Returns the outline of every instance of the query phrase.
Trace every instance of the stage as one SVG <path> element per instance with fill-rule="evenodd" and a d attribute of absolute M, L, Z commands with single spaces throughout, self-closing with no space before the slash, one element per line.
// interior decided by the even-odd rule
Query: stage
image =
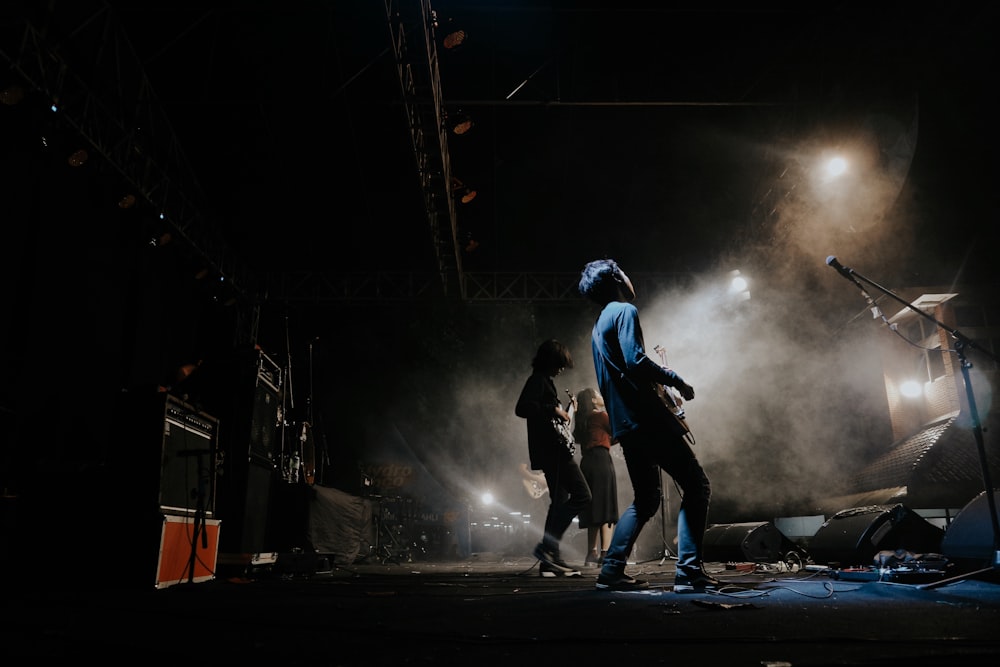
<path fill-rule="evenodd" d="M 6 596 L 1 643 L 5 659 L 36 662 L 47 659 L 116 659 L 177 664 L 394 665 L 405 664 L 526 665 L 543 658 L 590 665 L 613 659 L 623 664 L 826 665 L 993 665 L 1000 656 L 1000 579 L 994 569 L 954 578 L 952 573 L 919 574 L 901 570 L 840 571 L 809 566 L 794 572 L 781 563 L 710 563 L 707 569 L 726 585 L 715 593 L 681 594 L 672 592 L 674 564 L 669 558 L 633 564 L 628 572 L 650 582 L 649 589 L 637 592 L 596 591 L 596 568 L 584 569 L 580 577 L 541 578 L 534 559 L 477 554 L 456 562 L 368 562 L 341 564 L 326 556 L 288 561 L 202 582 L 177 584 L 161 590 L 116 587 L 110 572 L 77 572 L 69 562 L 63 572 L 35 573 L 58 585 L 33 585 L 26 577 L 15 593 Z"/>

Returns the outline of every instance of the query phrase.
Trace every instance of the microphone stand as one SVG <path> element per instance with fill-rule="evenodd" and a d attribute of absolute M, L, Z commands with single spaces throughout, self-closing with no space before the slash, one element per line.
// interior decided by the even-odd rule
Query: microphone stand
<path fill-rule="evenodd" d="M 859 287 L 870 304 L 874 301 L 861 284 L 859 280 L 879 290 L 884 294 L 918 314 L 950 334 L 955 341 L 954 349 L 958 357 L 966 391 L 973 431 L 978 451 L 985 492 L 990 513 L 993 541 L 993 551 L 992 564 L 988 567 L 945 580 L 919 586 L 919 588 L 930 588 L 992 571 L 1000 566 L 1000 525 L 994 495 L 994 488 L 990 476 L 988 462 L 980 419 L 969 373 L 972 364 L 967 360 L 965 352 L 967 348 L 975 349 L 997 360 L 996 355 L 980 346 L 956 329 L 950 328 L 889 290 L 852 269 L 840 264 L 833 255 L 826 259 L 827 264 L 834 268 L 844 277 Z"/>
<path fill-rule="evenodd" d="M 662 556 L 659 562 L 659 566 L 663 566 L 668 559 L 676 559 L 677 557 L 670 549 L 667 537 L 667 518 L 666 516 L 669 506 L 667 499 L 668 489 L 664 484 L 664 478 L 662 468 L 660 472 L 661 502 L 660 515 L 661 513 L 661 537 L 663 548 Z"/>
<path fill-rule="evenodd" d="M 191 541 L 191 548 L 188 565 L 188 583 L 193 585 L 195 577 L 195 570 L 197 559 L 199 535 L 201 539 L 203 550 L 208 548 L 208 538 L 206 525 L 205 490 L 207 476 L 204 470 L 203 452 L 199 450 L 194 450 L 197 457 L 197 466 L 198 484 L 196 494 L 196 503 Z"/>

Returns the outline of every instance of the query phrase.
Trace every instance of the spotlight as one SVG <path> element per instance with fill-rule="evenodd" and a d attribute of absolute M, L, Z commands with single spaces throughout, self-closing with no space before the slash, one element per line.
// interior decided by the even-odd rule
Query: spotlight
<path fill-rule="evenodd" d="M 0 103 L 11 106 L 15 105 L 22 101 L 24 97 L 24 89 L 20 86 L 16 84 L 11 84 L 0 91 Z"/>
<path fill-rule="evenodd" d="M 68 159 L 69 165 L 73 167 L 79 167 L 86 163 L 89 157 L 87 151 L 83 149 L 79 149 L 70 155 Z"/>
<path fill-rule="evenodd" d="M 168 232 L 163 232 L 161 235 L 150 237 L 149 245 L 152 247 L 160 247 L 164 246 L 168 244 L 172 241 L 172 235 Z"/>
<path fill-rule="evenodd" d="M 459 135 L 463 135 L 469 131 L 474 125 L 472 118 L 468 114 L 461 110 L 458 110 L 453 116 L 449 116 L 448 123 L 448 127 L 452 133 Z"/>
<path fill-rule="evenodd" d="M 462 204 L 468 204 L 477 197 L 477 191 L 466 185 L 460 180 L 452 176 L 452 186 L 453 196 L 459 199 Z"/>
<path fill-rule="evenodd" d="M 444 31 L 445 35 L 442 41 L 442 45 L 445 49 L 452 50 L 457 49 L 465 43 L 468 37 L 467 32 L 456 24 L 453 19 L 449 18 Z M 433 26 L 436 32 L 440 27 L 436 11 L 432 12 L 432 18 Z"/>
<path fill-rule="evenodd" d="M 730 295 L 738 301 L 745 301 L 750 299 L 750 294 L 748 282 L 738 269 L 729 272 L 729 282 L 728 291 Z"/>
<path fill-rule="evenodd" d="M 457 28 L 449 32 L 444 38 L 442 43 L 445 49 L 453 50 L 457 49 L 464 44 L 468 37 L 467 33 L 463 29 Z"/>

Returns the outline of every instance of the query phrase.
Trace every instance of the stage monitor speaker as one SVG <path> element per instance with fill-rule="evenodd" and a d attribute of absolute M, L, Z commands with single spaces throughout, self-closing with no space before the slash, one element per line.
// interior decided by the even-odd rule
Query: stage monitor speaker
<path fill-rule="evenodd" d="M 749 523 L 715 524 L 706 529 L 703 545 L 703 556 L 706 561 L 717 562 L 777 562 L 786 560 L 790 553 L 802 555 L 802 549 L 786 537 L 770 522 L 751 522 Z"/>
<path fill-rule="evenodd" d="M 985 491 L 977 496 L 960 510 L 945 531 L 941 549 L 943 555 L 954 561 L 967 561 L 970 565 L 985 566 L 994 563 L 994 532 L 988 496 Z M 1000 491 L 994 489 L 994 497 Z"/>
<path fill-rule="evenodd" d="M 939 553 L 944 531 L 901 504 L 891 505 L 876 505 L 842 510 L 823 523 L 809 542 L 807 550 L 813 563 L 835 567 L 870 566 L 874 564 L 875 556 L 880 551 L 906 550 L 915 553 Z"/>

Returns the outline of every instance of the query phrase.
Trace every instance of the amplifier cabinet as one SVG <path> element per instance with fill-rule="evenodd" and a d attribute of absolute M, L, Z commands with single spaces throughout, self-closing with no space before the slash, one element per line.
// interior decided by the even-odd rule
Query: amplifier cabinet
<path fill-rule="evenodd" d="M 170 394 L 162 392 L 137 393 L 123 392 L 119 400 L 120 428 L 115 429 L 111 437 L 106 469 L 109 499 L 125 519 L 151 525 L 155 531 L 158 516 L 162 514 L 195 514 L 200 512 L 211 518 L 215 513 L 220 420 Z"/>
<path fill-rule="evenodd" d="M 167 515 L 163 516 L 160 544 L 155 577 L 155 587 L 159 589 L 182 583 L 198 583 L 214 579 L 217 563 L 220 526 L 221 521 L 213 519 L 205 519 L 202 528 L 195 535 L 195 516 Z M 192 555 L 194 560 L 192 569 Z"/>
<path fill-rule="evenodd" d="M 163 439 L 159 497 L 159 506 L 163 512 L 194 514 L 200 509 L 210 518 L 214 512 L 216 476 L 215 466 L 219 423 L 217 419 L 172 396 L 167 395 L 163 425 Z"/>

